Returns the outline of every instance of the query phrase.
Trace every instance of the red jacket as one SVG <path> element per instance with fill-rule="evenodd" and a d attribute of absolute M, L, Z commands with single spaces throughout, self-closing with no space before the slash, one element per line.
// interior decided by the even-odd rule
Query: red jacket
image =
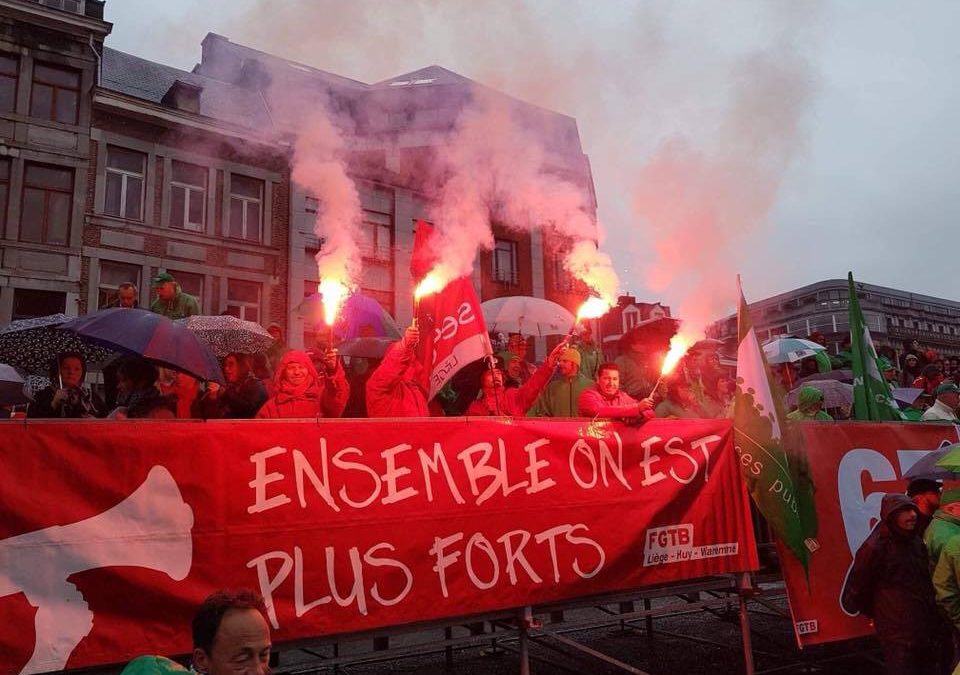
<path fill-rule="evenodd" d="M 331 375 L 319 375 L 306 355 L 301 352 L 292 351 L 286 353 L 278 366 L 275 376 L 276 392 L 257 412 L 256 418 L 280 418 L 341 417 L 349 396 L 349 386 L 342 365 L 338 364 L 335 372 Z M 311 381 L 304 391 L 293 394 L 286 391 L 282 380 L 283 369 L 288 360 L 297 360 L 308 365 Z"/>
<path fill-rule="evenodd" d="M 628 417 L 636 417 L 642 414 L 646 417 L 654 417 L 652 411 L 648 410 L 642 412 L 638 401 L 621 390 L 611 399 L 605 398 L 595 385 L 581 392 L 578 402 L 578 409 L 580 416 L 587 417 L 623 418 Z"/>
<path fill-rule="evenodd" d="M 397 417 L 417 417 L 432 416 L 423 388 L 419 384 L 416 377 L 419 367 L 414 350 L 406 347 L 401 341 L 391 346 L 380 365 L 369 378 L 366 384 L 366 402 L 368 418 Z"/>
<path fill-rule="evenodd" d="M 551 377 L 554 368 L 545 362 L 533 374 L 524 384 L 517 388 L 503 389 L 497 398 L 489 398 L 485 396 L 471 403 L 466 412 L 466 416 L 502 416 L 521 417 L 526 416 L 527 412 L 534 404 Z"/>

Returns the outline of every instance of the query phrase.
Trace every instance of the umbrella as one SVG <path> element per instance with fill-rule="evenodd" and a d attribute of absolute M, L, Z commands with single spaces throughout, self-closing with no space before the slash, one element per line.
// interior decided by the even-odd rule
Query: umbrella
<path fill-rule="evenodd" d="M 183 325 L 198 336 L 203 342 L 209 346 L 216 356 L 223 357 L 235 352 L 247 354 L 254 354 L 263 352 L 270 348 L 274 342 L 274 338 L 258 323 L 243 320 L 230 315 L 207 316 L 196 315 L 175 321 Z"/>
<path fill-rule="evenodd" d="M 31 399 L 24 393 L 24 380 L 14 368 L 6 364 L 0 363 L 0 405 L 16 405 L 28 403 Z"/>
<path fill-rule="evenodd" d="M 852 383 L 853 379 L 853 374 L 852 370 L 846 369 L 836 369 L 821 373 L 817 373 L 800 378 L 795 383 L 802 384 L 811 381 L 834 380 Z"/>
<path fill-rule="evenodd" d="M 939 466 L 939 462 L 944 459 L 947 455 L 960 448 L 960 444 L 948 444 L 931 451 L 922 457 L 909 468 L 903 475 L 904 478 L 912 479 L 917 478 L 944 479 L 952 479 L 956 478 L 955 472 L 941 466 Z"/>
<path fill-rule="evenodd" d="M 369 336 L 371 337 L 359 337 L 346 340 L 338 345 L 337 349 L 340 355 L 346 356 L 376 359 L 383 358 L 390 347 L 398 341 L 396 338 L 388 337 Z"/>
<path fill-rule="evenodd" d="M 139 309 L 110 308 L 69 321 L 61 326 L 60 330 L 69 331 L 85 339 L 128 354 L 138 355 L 193 375 L 198 378 L 223 383 L 223 376 L 216 357 L 209 347 L 195 334 L 185 327 L 159 314 Z"/>
<path fill-rule="evenodd" d="M 337 338 L 343 340 L 360 337 L 390 337 L 396 340 L 400 338 L 401 331 L 393 317 L 374 299 L 359 293 L 353 293 L 345 301 L 339 312 L 333 329 Z M 321 293 L 316 293 L 303 300 L 297 308 L 298 312 L 309 318 L 319 317 L 323 316 Z M 315 323 L 323 323 L 322 319 L 315 318 Z"/>
<path fill-rule="evenodd" d="M 763 345 L 763 350 L 768 362 L 772 364 L 794 363 L 808 357 L 814 356 L 818 351 L 826 351 L 825 347 L 809 340 L 787 335 L 774 338 Z"/>
<path fill-rule="evenodd" d="M 510 333 L 531 334 L 540 336 L 551 335 L 566 335 L 574 325 L 576 319 L 569 311 L 557 303 L 544 299 L 527 296 L 509 296 L 489 300 L 482 303 L 481 307 L 487 327 L 490 332 L 504 331 Z"/>
<path fill-rule="evenodd" d="M 950 472 L 952 477 L 960 473 L 960 444 L 955 444 L 947 447 L 942 457 L 935 462 L 935 465 Z"/>
<path fill-rule="evenodd" d="M 893 388 L 893 397 L 897 402 L 902 403 L 907 406 L 912 406 L 916 399 L 925 391 L 921 388 Z"/>
<path fill-rule="evenodd" d="M 803 385 L 790 391 L 787 397 L 787 403 L 791 406 L 797 405 L 798 398 L 800 389 L 806 386 L 815 388 L 821 391 L 824 396 L 824 408 L 833 408 L 853 405 L 853 386 L 849 384 L 844 383 L 833 380 L 813 380 L 807 382 Z"/>
<path fill-rule="evenodd" d="M 58 354 L 66 351 L 79 352 L 88 365 L 101 364 L 110 358 L 111 350 L 97 344 L 82 340 L 73 334 L 55 329 L 71 319 L 64 314 L 55 314 L 47 316 L 14 321 L 0 330 L 0 361 L 29 372 L 46 374 Z"/>

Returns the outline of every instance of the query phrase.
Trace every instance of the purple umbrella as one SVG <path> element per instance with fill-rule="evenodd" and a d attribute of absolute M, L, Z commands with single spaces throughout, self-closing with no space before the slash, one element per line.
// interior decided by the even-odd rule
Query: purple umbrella
<path fill-rule="evenodd" d="M 386 337 L 398 340 L 401 336 L 401 331 L 393 317 L 374 299 L 359 293 L 354 293 L 346 299 L 338 314 L 333 330 L 339 340 L 346 340 L 363 337 Z M 302 315 L 312 319 L 317 323 L 322 323 L 323 310 L 321 293 L 316 293 L 303 300 L 297 308 Z"/>
<path fill-rule="evenodd" d="M 223 377 L 217 358 L 207 345 L 186 327 L 158 314 L 139 309 L 110 308 L 65 322 L 59 329 L 69 331 L 85 339 L 131 355 L 138 355 L 193 375 L 201 379 L 223 383 Z"/>

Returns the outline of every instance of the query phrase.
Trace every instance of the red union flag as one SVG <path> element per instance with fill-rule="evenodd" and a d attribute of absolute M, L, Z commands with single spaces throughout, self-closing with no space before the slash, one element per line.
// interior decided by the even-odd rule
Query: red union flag
<path fill-rule="evenodd" d="M 465 366 L 479 359 L 492 354 L 492 350 L 480 305 L 470 277 L 464 276 L 450 282 L 439 292 L 423 297 L 419 304 L 416 318 L 421 331 L 421 347 L 420 354 L 425 380 L 422 384 L 428 393 L 428 400 L 433 398 L 450 379 Z M 410 268 L 413 279 L 417 282 L 431 270 L 437 258 L 429 245 L 434 233 L 433 225 L 418 219 Z"/>

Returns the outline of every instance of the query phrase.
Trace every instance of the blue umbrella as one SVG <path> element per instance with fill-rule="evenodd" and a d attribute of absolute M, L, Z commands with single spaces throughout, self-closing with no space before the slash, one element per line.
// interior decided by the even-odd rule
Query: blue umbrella
<path fill-rule="evenodd" d="M 763 350 L 769 364 L 792 363 L 814 355 L 820 351 L 826 351 L 825 347 L 812 341 L 788 335 L 784 335 L 773 339 L 763 345 Z"/>
<path fill-rule="evenodd" d="M 85 339 L 131 355 L 138 355 L 193 375 L 201 379 L 223 383 L 223 377 L 217 358 L 207 345 L 184 325 L 175 322 L 159 314 L 140 309 L 110 308 L 65 322 L 59 329 L 69 331 Z"/>
<path fill-rule="evenodd" d="M 338 339 L 347 340 L 355 338 L 382 337 L 397 339 L 401 338 L 401 331 L 393 317 L 374 299 L 359 293 L 353 293 L 345 301 L 338 314 L 333 330 Z M 302 315 L 314 319 L 315 323 L 323 323 L 322 294 L 316 293 L 304 299 L 297 308 Z"/>

